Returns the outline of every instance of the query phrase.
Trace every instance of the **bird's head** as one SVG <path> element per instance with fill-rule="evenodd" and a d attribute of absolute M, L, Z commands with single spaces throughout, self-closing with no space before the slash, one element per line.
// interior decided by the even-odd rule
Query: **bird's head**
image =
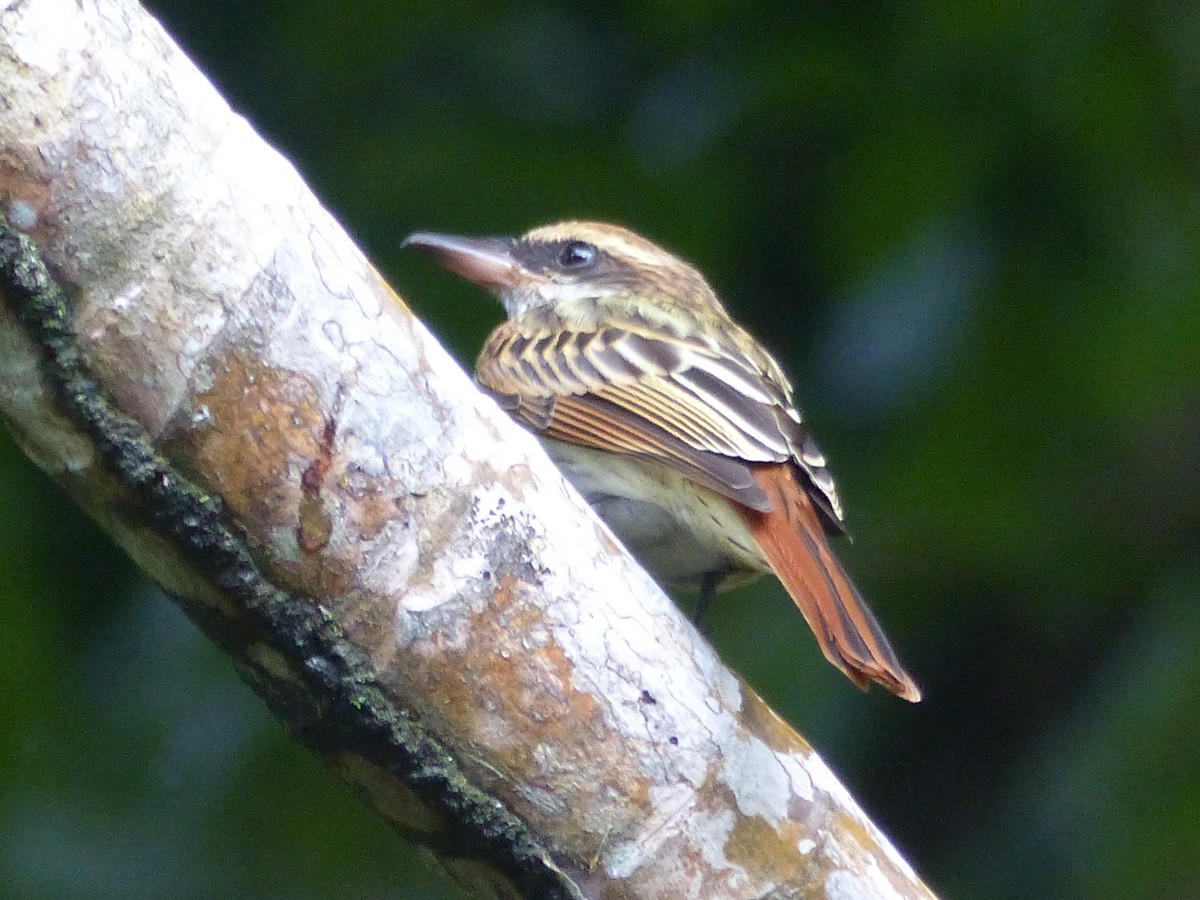
<path fill-rule="evenodd" d="M 446 268 L 495 292 L 512 319 L 540 310 L 559 312 L 572 305 L 641 298 L 701 311 L 721 310 L 720 303 L 702 275 L 689 264 L 628 229 L 604 223 L 568 221 L 533 229 L 519 238 L 474 238 L 424 232 L 412 234 L 402 243 L 428 252 Z"/>

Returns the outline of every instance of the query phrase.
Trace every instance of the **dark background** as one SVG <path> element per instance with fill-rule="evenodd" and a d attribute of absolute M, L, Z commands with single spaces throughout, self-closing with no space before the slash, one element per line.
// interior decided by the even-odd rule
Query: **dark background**
<path fill-rule="evenodd" d="M 507 234 L 568 216 L 624 222 L 699 264 L 739 318 L 781 356 L 841 486 L 856 541 L 839 550 L 927 694 L 916 708 L 876 691 L 864 697 L 824 662 L 778 585 L 766 582 L 718 601 L 713 638 L 724 658 L 809 738 L 933 887 L 947 898 L 1155 898 L 1200 896 L 1200 456 L 1200 20 L 1191 4 L 905 2 L 848 4 L 673 2 L 646 3 L 160 2 L 150 5 L 241 113 L 286 154 L 432 328 L 466 364 L 501 314 L 490 298 L 397 246 L 414 229 Z M 292 745 L 231 668 L 3 436 L 0 440 L 0 655 L 0 882 L 16 896 L 449 897 L 451 891 L 314 759 Z"/>

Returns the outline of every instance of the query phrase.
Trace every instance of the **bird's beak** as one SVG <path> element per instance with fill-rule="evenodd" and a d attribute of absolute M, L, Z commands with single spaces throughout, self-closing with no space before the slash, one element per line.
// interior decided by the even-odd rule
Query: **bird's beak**
<path fill-rule="evenodd" d="M 435 233 L 419 232 L 411 235 L 404 240 L 400 247 L 415 247 L 433 256 L 441 265 L 475 283 L 497 291 L 516 286 L 529 278 L 529 274 L 517 261 L 514 254 L 515 240 L 507 238 L 471 238 Z"/>

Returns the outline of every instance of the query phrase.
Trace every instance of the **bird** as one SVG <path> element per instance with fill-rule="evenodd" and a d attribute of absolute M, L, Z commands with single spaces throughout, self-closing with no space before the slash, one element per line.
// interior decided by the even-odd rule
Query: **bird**
<path fill-rule="evenodd" d="M 718 590 L 773 572 L 812 629 L 824 656 L 863 691 L 874 683 L 913 703 L 922 695 L 830 546 L 829 537 L 845 533 L 844 511 L 832 476 L 794 400 L 792 383 L 765 347 L 732 319 L 714 290 L 697 268 L 627 228 L 602 222 L 566 221 L 533 229 L 519 237 L 468 237 L 430 232 L 414 232 L 402 244 L 425 252 L 443 267 L 496 294 L 508 317 L 487 339 L 476 363 L 476 381 L 519 423 L 539 436 L 557 465 L 625 545 L 660 582 L 698 589 L 697 620 Z"/>

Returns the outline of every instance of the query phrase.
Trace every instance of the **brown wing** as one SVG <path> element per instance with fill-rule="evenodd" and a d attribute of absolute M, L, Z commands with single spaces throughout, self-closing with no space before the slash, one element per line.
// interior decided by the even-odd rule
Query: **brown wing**
<path fill-rule="evenodd" d="M 682 339 L 632 327 L 607 327 L 592 331 L 528 332 L 509 321 L 496 330 L 486 345 L 477 366 L 477 377 L 516 417 L 548 438 L 656 460 L 761 513 L 772 509 L 772 501 L 754 479 L 749 464 L 794 460 L 807 474 L 824 520 L 840 529 L 841 510 L 832 481 L 791 400 L 789 386 L 765 352 L 748 352 L 733 341 Z"/>

